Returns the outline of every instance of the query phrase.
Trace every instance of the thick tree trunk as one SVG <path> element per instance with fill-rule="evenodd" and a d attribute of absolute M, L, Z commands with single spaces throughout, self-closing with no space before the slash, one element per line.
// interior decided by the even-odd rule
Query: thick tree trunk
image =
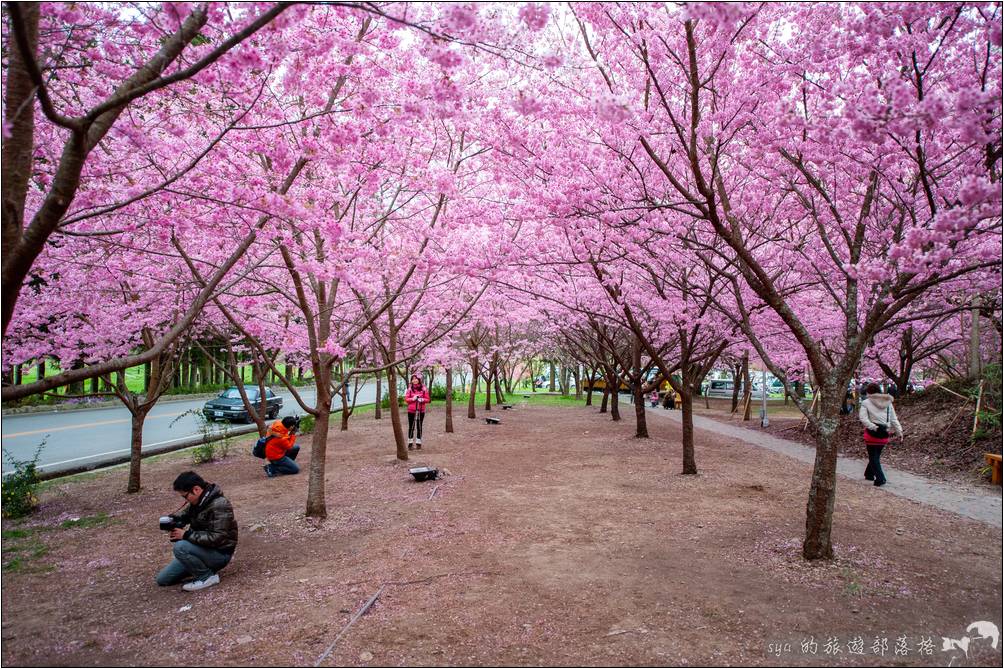
<path fill-rule="evenodd" d="M 821 395 L 817 404 L 820 410 L 820 415 L 816 437 L 816 454 L 807 505 L 806 526 L 806 534 L 803 546 L 803 557 L 810 560 L 817 559 L 829 559 L 833 557 L 831 534 L 832 526 L 832 516 L 835 500 L 836 482 L 837 446 L 834 438 L 839 422 L 839 410 L 843 395 L 837 386 L 816 389 Z M 846 381 L 842 386 L 846 389 Z"/>
<path fill-rule="evenodd" d="M 151 407 L 131 410 L 130 465 L 127 487 L 127 493 L 138 493 L 141 489 L 141 466 L 144 423 Z"/>
<path fill-rule="evenodd" d="M 581 400 L 582 396 L 581 385 L 581 373 L 580 368 L 578 364 L 576 364 L 574 370 L 575 394 L 575 400 Z"/>
<path fill-rule="evenodd" d="M 408 454 L 405 435 L 401 422 L 401 416 L 398 393 L 396 371 L 393 366 L 388 369 L 388 396 L 390 403 L 389 409 L 396 449 L 396 458 L 403 461 L 408 461 Z"/>
<path fill-rule="evenodd" d="M 588 383 L 589 385 L 586 396 L 585 406 L 592 406 L 593 388 L 596 378 L 591 370 L 588 374 Z"/>
<path fill-rule="evenodd" d="M 376 374 L 376 394 L 374 414 L 375 419 L 382 419 L 382 374 L 379 370 Z"/>
<path fill-rule="evenodd" d="M 608 387 L 603 388 L 603 393 L 599 413 L 607 413 L 609 400 L 610 396 L 610 391 Z"/>
<path fill-rule="evenodd" d="M 555 392 L 555 367 L 553 362 L 549 362 L 549 392 Z"/>
<path fill-rule="evenodd" d="M 446 376 L 445 389 L 446 398 L 445 399 L 445 433 L 454 433 L 452 410 L 453 406 L 453 377 L 452 368 L 447 367 L 445 372 Z"/>
<path fill-rule="evenodd" d="M 682 475 L 696 475 L 698 471 L 696 465 L 694 442 L 693 411 L 693 395 L 685 380 L 679 392 L 681 399 L 682 443 Z"/>
<path fill-rule="evenodd" d="M 307 501 L 305 516 L 322 519 L 326 517 L 325 482 L 326 446 L 330 420 L 331 396 L 327 391 L 324 398 L 318 396 L 316 406 L 319 413 L 315 418 L 315 425 L 311 441 L 311 460 L 309 468 Z"/>
<path fill-rule="evenodd" d="M 6 49 L 8 65 L 5 71 L 5 122 L 10 123 L 10 135 L 2 142 L 2 182 L 0 186 L 0 201 L 2 205 L 2 261 L 4 285 L 2 330 L 5 335 L 23 280 L 14 285 L 8 286 L 7 268 L 23 235 L 25 205 L 32 168 L 34 148 L 34 118 L 36 89 L 17 45 L 13 28 L 9 27 Z M 40 3 L 21 3 L 20 8 L 28 50 L 37 58 L 38 28 L 40 12 Z"/>

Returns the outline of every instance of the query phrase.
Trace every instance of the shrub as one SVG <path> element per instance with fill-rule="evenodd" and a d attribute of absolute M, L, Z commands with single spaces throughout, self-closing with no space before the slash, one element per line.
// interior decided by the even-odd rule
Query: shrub
<path fill-rule="evenodd" d="M 390 397 L 385 395 L 382 400 L 381 404 L 382 408 L 389 409 L 390 407 Z M 403 394 L 399 394 L 398 399 L 398 406 L 401 407 L 405 406 Z"/>
<path fill-rule="evenodd" d="M 301 418 L 299 433 L 302 434 L 307 434 L 312 432 L 315 426 L 315 416 L 308 414 Z"/>
<path fill-rule="evenodd" d="M 206 463 L 225 458 L 228 454 L 229 450 L 229 439 L 226 437 L 218 441 L 207 442 L 193 449 L 193 464 L 197 465 Z"/>
<path fill-rule="evenodd" d="M 230 423 L 224 423 L 222 428 L 218 431 L 213 430 L 213 423 L 198 409 L 191 409 L 177 416 L 170 424 L 171 427 L 185 416 L 193 416 L 196 420 L 200 432 L 205 442 L 192 450 L 193 465 L 203 464 L 224 458 L 228 455 L 232 439 Z"/>
<path fill-rule="evenodd" d="M 3 483 L 2 488 L 2 515 L 7 518 L 21 518 L 33 512 L 39 502 L 35 490 L 39 482 L 36 468 L 38 459 L 45 444 L 44 440 L 39 446 L 31 460 L 23 461 L 14 459 L 4 450 L 4 454 L 13 466 L 13 470 Z"/>
<path fill-rule="evenodd" d="M 430 389 L 430 399 L 434 401 L 438 400 L 445 401 L 447 395 L 445 385 L 441 385 L 437 384 L 432 386 Z M 452 390 L 453 399 L 457 399 L 457 390 Z"/>

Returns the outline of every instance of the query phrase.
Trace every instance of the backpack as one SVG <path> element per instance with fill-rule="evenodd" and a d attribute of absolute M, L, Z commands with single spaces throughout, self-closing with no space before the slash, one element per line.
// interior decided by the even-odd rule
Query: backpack
<path fill-rule="evenodd" d="M 252 455 L 258 458 L 265 459 L 266 455 L 265 449 L 268 441 L 277 435 L 270 434 L 266 436 L 259 438 L 254 445 L 251 450 Z"/>

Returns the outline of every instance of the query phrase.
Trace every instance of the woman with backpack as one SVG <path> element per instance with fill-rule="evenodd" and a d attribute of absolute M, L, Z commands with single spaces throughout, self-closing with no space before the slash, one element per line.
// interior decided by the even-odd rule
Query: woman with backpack
<path fill-rule="evenodd" d="M 422 426 L 427 405 L 430 401 L 430 395 L 428 390 L 423 384 L 420 376 L 416 374 L 411 376 L 410 384 L 405 396 L 408 414 L 408 450 L 422 449 Z M 417 442 L 415 435 L 416 424 L 417 426 Z"/>
<path fill-rule="evenodd" d="M 867 480 L 873 480 L 875 486 L 885 485 L 886 479 L 880 463 L 881 452 L 890 440 L 890 430 L 891 428 L 901 440 L 904 432 L 895 412 L 892 395 L 882 393 L 879 385 L 871 382 L 866 388 L 867 398 L 862 401 L 859 410 L 859 418 L 864 427 L 863 437 L 868 453 L 868 463 L 864 475 Z"/>

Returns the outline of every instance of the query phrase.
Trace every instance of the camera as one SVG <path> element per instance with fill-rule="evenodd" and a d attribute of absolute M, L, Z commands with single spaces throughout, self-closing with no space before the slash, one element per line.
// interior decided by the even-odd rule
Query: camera
<path fill-rule="evenodd" d="M 301 417 L 297 415 L 298 416 L 293 416 L 287 417 L 292 424 L 286 426 L 290 433 L 299 432 L 300 429 Z M 285 425 L 287 419 L 283 419 L 283 424 Z"/>
<path fill-rule="evenodd" d="M 167 515 L 159 517 L 159 525 L 161 530 L 164 531 L 169 532 L 175 529 L 180 529 L 184 527 L 184 524 L 172 516 Z"/>

